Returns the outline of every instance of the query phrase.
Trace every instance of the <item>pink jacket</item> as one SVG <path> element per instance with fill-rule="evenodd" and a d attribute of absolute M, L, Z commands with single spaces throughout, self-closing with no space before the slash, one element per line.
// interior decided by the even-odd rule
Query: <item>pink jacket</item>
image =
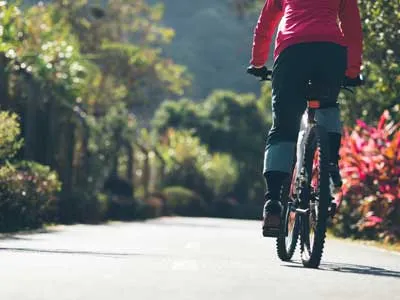
<path fill-rule="evenodd" d="M 362 30 L 359 10 L 357 4 L 357 0 L 266 0 L 265 4 L 260 16 L 254 32 L 254 39 L 251 64 L 256 66 L 260 66 L 264 65 L 268 58 L 271 40 L 277 25 L 279 23 L 274 55 L 274 59 L 286 48 L 291 45 L 307 42 L 332 42 L 348 47 L 348 67 L 345 75 L 353 78 L 359 76 L 362 59 Z"/>

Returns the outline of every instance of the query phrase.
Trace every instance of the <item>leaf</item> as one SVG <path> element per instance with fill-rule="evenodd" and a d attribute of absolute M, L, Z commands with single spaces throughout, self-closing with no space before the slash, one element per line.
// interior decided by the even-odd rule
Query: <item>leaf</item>
<path fill-rule="evenodd" d="M 368 126 L 365 122 L 361 120 L 357 120 L 356 123 L 360 128 L 366 129 L 370 128 Z"/>

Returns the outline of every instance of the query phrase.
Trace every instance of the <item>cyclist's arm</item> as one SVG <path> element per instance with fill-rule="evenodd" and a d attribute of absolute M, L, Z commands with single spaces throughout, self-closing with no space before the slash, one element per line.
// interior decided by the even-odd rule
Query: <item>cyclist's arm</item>
<path fill-rule="evenodd" d="M 252 58 L 250 62 L 253 66 L 258 67 L 263 66 L 266 62 L 268 58 L 270 45 L 277 23 L 279 22 L 283 15 L 280 2 L 279 0 L 266 0 L 264 7 L 261 13 L 256 27 L 254 31 L 253 47 L 252 52 Z"/>
<path fill-rule="evenodd" d="M 342 0 L 339 16 L 341 28 L 348 48 L 348 65 L 346 73 L 346 76 L 353 78 L 357 77 L 360 73 L 360 70 L 362 62 L 362 45 L 363 41 L 362 30 L 360 15 L 357 3 L 357 0 Z"/>

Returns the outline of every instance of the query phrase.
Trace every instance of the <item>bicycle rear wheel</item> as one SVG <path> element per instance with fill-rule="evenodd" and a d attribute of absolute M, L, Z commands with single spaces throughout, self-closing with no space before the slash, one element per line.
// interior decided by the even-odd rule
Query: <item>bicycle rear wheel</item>
<path fill-rule="evenodd" d="M 304 177 L 302 189 L 303 189 L 303 195 L 302 202 L 305 213 L 301 214 L 301 257 L 303 265 L 310 268 L 318 268 L 320 264 L 324 248 L 330 200 L 329 177 L 329 143 L 327 134 L 324 128 L 317 125 L 310 128 L 306 135 L 306 142 L 302 173 Z"/>
<path fill-rule="evenodd" d="M 294 169 L 292 177 L 285 181 L 282 191 L 282 203 L 284 207 L 282 214 L 283 214 L 282 218 L 283 222 L 282 223 L 279 237 L 277 239 L 276 246 L 278 257 L 283 261 L 290 261 L 292 258 L 295 251 L 299 235 L 300 228 L 298 218 L 294 209 L 293 204 L 293 196 L 295 196 L 296 169 Z"/>

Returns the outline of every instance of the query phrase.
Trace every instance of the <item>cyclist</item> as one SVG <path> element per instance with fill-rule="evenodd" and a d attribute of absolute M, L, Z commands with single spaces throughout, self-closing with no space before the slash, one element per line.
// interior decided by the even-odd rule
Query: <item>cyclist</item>
<path fill-rule="evenodd" d="M 308 81 L 317 82 L 324 86 L 324 100 L 328 107 L 317 111 L 316 116 L 318 123 L 325 127 L 329 133 L 330 151 L 330 168 L 331 182 L 337 187 L 341 187 L 341 179 L 338 164 L 341 139 L 341 124 L 337 98 L 344 78 L 356 80 L 360 74 L 362 50 L 362 30 L 357 0 L 266 0 L 255 29 L 251 63 L 247 72 L 258 77 L 263 77 L 267 72 L 272 73 L 272 104 L 273 124 L 268 136 L 265 153 L 263 174 L 266 181 L 267 189 L 263 214 L 263 235 L 276 237 L 279 231 L 281 210 L 280 195 L 283 183 L 290 175 L 298 136 L 301 117 L 306 107 L 306 90 Z M 268 58 L 270 43 L 278 22 L 279 26 L 276 38 L 273 68 L 271 72 L 264 66 Z"/>

